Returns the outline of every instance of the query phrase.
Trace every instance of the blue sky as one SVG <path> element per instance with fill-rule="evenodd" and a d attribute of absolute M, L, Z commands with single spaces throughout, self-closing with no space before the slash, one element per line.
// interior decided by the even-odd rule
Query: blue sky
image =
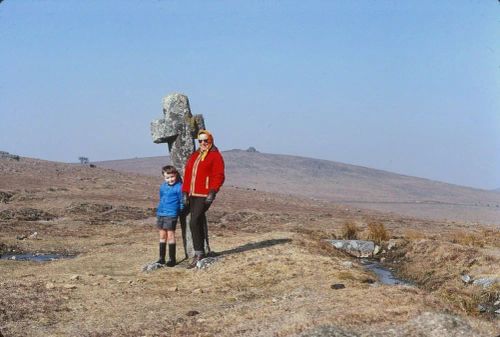
<path fill-rule="evenodd" d="M 463 185 L 489 189 L 500 187 L 500 6 L 497 0 L 383 1 L 372 0 L 314 1 L 139 1 L 5 0 L 0 5 L 0 149 L 24 156 L 75 163 L 79 156 L 87 156 L 92 161 L 164 155 L 167 147 L 151 143 L 149 122 L 162 116 L 162 97 L 174 91 L 188 94 L 193 114 L 202 113 L 221 150 L 253 146 L 262 152 L 299 155 L 354 164 Z"/>

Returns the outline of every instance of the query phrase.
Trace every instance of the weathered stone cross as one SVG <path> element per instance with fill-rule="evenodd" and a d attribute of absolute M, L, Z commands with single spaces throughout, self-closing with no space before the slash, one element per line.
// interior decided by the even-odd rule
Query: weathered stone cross
<path fill-rule="evenodd" d="M 151 133 L 154 143 L 167 143 L 170 154 L 172 165 L 178 169 L 182 177 L 184 174 L 185 165 L 189 157 L 195 150 L 195 145 L 194 140 L 197 136 L 199 130 L 205 129 L 204 119 L 202 114 L 193 116 L 190 109 L 188 97 L 177 93 L 173 93 L 163 98 L 163 108 L 164 118 L 151 121 Z M 183 241 L 185 252 L 187 258 L 194 256 L 194 252 L 191 233 L 189 226 L 189 215 L 180 217 Z M 205 223 L 205 233 L 207 233 L 207 226 Z M 206 244 L 208 247 L 208 238 Z"/>

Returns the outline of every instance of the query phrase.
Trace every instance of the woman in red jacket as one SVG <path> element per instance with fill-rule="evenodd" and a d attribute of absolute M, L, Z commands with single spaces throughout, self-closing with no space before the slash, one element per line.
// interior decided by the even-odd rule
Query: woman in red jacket
<path fill-rule="evenodd" d="M 204 245 L 206 241 L 204 224 L 206 223 L 206 218 L 205 213 L 209 208 L 225 179 L 223 158 L 214 143 L 212 134 L 206 130 L 201 130 L 198 134 L 199 149 L 191 155 L 186 164 L 182 191 L 183 191 L 185 207 L 189 207 L 191 215 L 190 225 L 195 253 L 195 256 L 188 268 L 194 268 L 198 262 L 205 257 Z"/>

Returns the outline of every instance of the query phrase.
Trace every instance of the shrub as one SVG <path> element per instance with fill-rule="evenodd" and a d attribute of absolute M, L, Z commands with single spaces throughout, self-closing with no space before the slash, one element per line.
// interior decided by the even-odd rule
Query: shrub
<path fill-rule="evenodd" d="M 358 238 L 358 235 L 359 229 L 353 221 L 345 221 L 342 227 L 341 233 L 341 237 L 344 239 L 350 240 L 354 240 Z"/>
<path fill-rule="evenodd" d="M 368 223 L 367 228 L 368 233 L 366 237 L 370 240 L 371 240 L 380 245 L 383 241 L 387 241 L 390 237 L 389 233 L 385 228 L 384 224 L 380 222 L 376 222 L 375 221 Z"/>

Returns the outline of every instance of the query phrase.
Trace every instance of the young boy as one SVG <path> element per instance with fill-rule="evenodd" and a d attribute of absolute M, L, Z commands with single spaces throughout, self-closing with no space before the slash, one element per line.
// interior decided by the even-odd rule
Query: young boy
<path fill-rule="evenodd" d="M 160 238 L 159 243 L 159 259 L 157 263 L 171 267 L 175 266 L 176 262 L 176 253 L 175 232 L 178 216 L 184 207 L 182 200 L 182 183 L 178 172 L 175 167 L 168 165 L 162 168 L 162 174 L 165 180 L 165 182 L 161 184 L 159 193 L 160 197 L 159 203 L 157 209 L 157 226 L 159 230 L 159 234 Z M 169 259 L 165 261 L 167 243 L 168 243 Z"/>

